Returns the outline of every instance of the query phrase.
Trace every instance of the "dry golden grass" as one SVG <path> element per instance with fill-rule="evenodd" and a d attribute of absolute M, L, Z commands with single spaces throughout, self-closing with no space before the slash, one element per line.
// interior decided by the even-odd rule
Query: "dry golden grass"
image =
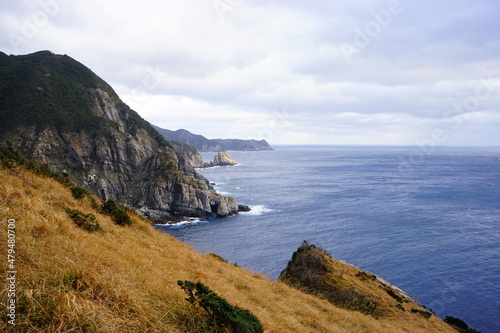
<path fill-rule="evenodd" d="M 170 236 L 155 230 L 146 220 L 134 215 L 132 227 L 122 227 L 115 225 L 108 216 L 98 214 L 86 199 L 75 200 L 68 189 L 53 180 L 36 176 L 20 167 L 14 170 L 0 169 L 0 206 L 1 258 L 7 253 L 6 239 L 7 219 L 14 218 L 17 222 L 16 256 L 18 313 L 17 324 L 13 329 L 6 321 L 6 289 L 2 285 L 0 316 L 0 332 L 205 332 L 202 317 L 195 317 L 198 311 L 185 301 L 183 292 L 176 284 L 177 280 L 201 281 L 232 304 L 248 309 L 260 319 L 267 332 L 281 333 L 298 332 L 384 332 L 456 332 L 434 316 L 428 320 L 416 314 L 395 310 L 391 315 L 377 320 L 370 316 L 337 308 L 326 301 L 303 293 L 285 285 L 222 262 L 211 256 L 201 254 Z M 61 207 L 65 207 L 95 214 L 104 232 L 90 233 L 76 226 Z M 7 263 L 3 258 L 0 265 L 7 272 Z"/>

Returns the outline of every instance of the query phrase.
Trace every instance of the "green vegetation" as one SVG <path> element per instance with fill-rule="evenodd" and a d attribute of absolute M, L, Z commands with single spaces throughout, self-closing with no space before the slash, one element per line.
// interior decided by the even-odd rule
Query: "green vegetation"
<path fill-rule="evenodd" d="M 85 214 L 78 210 L 73 210 L 68 208 L 64 208 L 64 210 L 69 216 L 76 225 L 81 228 L 89 232 L 102 232 L 103 230 L 96 219 L 95 215 L 91 213 L 89 214 Z"/>
<path fill-rule="evenodd" d="M 421 310 L 413 308 L 412 310 L 411 308 L 411 312 L 413 313 L 417 313 L 419 314 L 425 318 L 430 318 L 432 315 L 432 313 L 424 310 Z"/>
<path fill-rule="evenodd" d="M 208 255 L 222 262 L 227 263 L 228 263 L 228 260 L 225 259 L 219 255 L 212 253 L 211 253 Z"/>
<path fill-rule="evenodd" d="M 110 216 L 115 223 L 116 224 L 122 226 L 127 226 L 132 224 L 132 221 L 130 217 L 127 212 L 119 208 L 117 204 L 114 200 L 108 199 L 107 201 L 103 203 L 101 208 L 101 212 Z"/>
<path fill-rule="evenodd" d="M 10 142 L 7 141 L 6 146 L 0 146 L 0 165 L 8 169 L 12 169 L 18 166 L 22 166 L 29 170 L 35 174 L 44 177 L 48 178 L 52 178 L 64 185 L 68 187 L 72 185 L 65 176 L 57 173 L 52 172 L 47 164 L 38 164 L 33 161 L 29 158 L 25 156 L 14 150 L 11 146 Z"/>
<path fill-rule="evenodd" d="M 104 87 L 96 75 L 89 70 L 80 70 L 83 66 L 69 57 L 55 55 L 48 51 L 42 51 L 30 55 L 2 57 L 0 59 L 0 75 L 2 79 L 0 83 L 0 115 L 9 122 L 2 122 L 0 129 L 4 131 L 22 125 L 53 125 L 58 129 L 67 129 L 76 131 L 86 128 L 98 128 L 103 119 L 94 115 L 91 111 L 94 102 L 92 94 L 88 88 L 94 89 Z"/>
<path fill-rule="evenodd" d="M 389 296 L 390 296 L 395 299 L 398 303 L 403 303 L 403 298 L 395 293 L 394 290 L 390 289 L 391 288 L 386 288 L 385 290 Z"/>
<path fill-rule="evenodd" d="M 66 55 L 56 55 L 49 51 L 41 51 L 32 54 L 20 56 L 8 56 L 2 53 L 0 57 L 0 116 L 0 133 L 6 133 L 19 127 L 36 126 L 38 130 L 42 130 L 48 126 L 54 126 L 58 131 L 71 132 L 83 131 L 95 135 L 108 135 L 113 128 L 117 128 L 117 123 L 100 115 L 94 110 L 99 107 L 104 108 L 104 101 L 98 90 L 106 92 L 126 123 L 129 132 L 134 136 L 139 129 L 144 129 L 162 146 L 172 147 L 170 143 L 154 130 L 151 125 L 120 100 L 118 96 L 110 86 L 89 69 L 77 61 Z"/>
<path fill-rule="evenodd" d="M 458 332 L 463 333 L 482 333 L 470 327 L 469 327 L 467 323 L 464 321 L 462 319 L 450 316 L 446 316 L 444 321 L 456 329 Z"/>
<path fill-rule="evenodd" d="M 232 305 L 223 298 L 215 293 L 202 283 L 195 283 L 188 281 L 179 281 L 176 283 L 185 291 L 188 296 L 185 300 L 194 305 L 198 305 L 204 310 L 206 315 L 212 320 L 217 327 L 224 328 L 229 328 L 231 332 L 240 333 L 261 333 L 264 331 L 261 323 L 258 318 L 249 311 Z"/>
<path fill-rule="evenodd" d="M 88 192 L 84 189 L 80 187 L 75 186 L 71 188 L 71 190 L 72 194 L 75 199 L 83 199 L 87 194 L 88 196 Z"/>

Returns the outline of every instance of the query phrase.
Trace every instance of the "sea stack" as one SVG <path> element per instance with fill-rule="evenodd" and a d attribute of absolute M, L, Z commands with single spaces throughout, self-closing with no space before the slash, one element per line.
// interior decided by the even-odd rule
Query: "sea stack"
<path fill-rule="evenodd" d="M 239 164 L 233 160 L 232 159 L 227 152 L 220 152 L 214 157 L 213 166 L 233 166 Z"/>

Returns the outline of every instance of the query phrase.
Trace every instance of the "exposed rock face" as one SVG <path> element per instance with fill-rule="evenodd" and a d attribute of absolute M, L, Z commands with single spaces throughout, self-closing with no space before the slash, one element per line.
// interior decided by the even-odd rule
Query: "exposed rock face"
<path fill-rule="evenodd" d="M 0 85 L 0 92 L 8 97 L 0 101 L 0 115 L 3 124 L 0 133 L 0 145 L 9 140 L 14 148 L 40 162 L 47 163 L 54 172 L 67 172 L 72 182 L 95 192 L 103 198 L 115 199 L 137 210 L 143 215 L 159 222 L 179 216 L 205 217 L 215 214 L 222 217 L 238 213 L 238 205 L 235 199 L 217 194 L 207 180 L 193 169 L 192 164 L 201 163 L 196 156 L 188 152 L 190 147 L 180 144 L 173 144 L 165 140 L 142 118 L 122 102 L 111 88 L 83 65 L 66 56 L 57 56 L 45 51 L 30 55 L 19 57 L 0 56 L 0 68 L 12 67 L 11 71 L 3 74 L 2 80 L 9 82 L 9 90 Z M 66 96 L 74 96 L 74 112 L 64 105 Z M 15 94 L 19 91 L 34 91 L 30 99 Z M 24 81 L 17 80 L 20 66 L 24 68 Z M 67 119 L 60 119 L 65 112 L 74 116 Z M 60 82 L 76 82 L 73 86 L 69 84 Z M 24 62 L 23 66 L 17 64 L 18 60 Z M 26 71 L 27 64 L 32 66 Z M 51 108 L 43 107 L 52 104 Z"/>
<path fill-rule="evenodd" d="M 224 152 L 219 152 L 214 158 L 213 165 L 216 166 L 233 166 L 238 164 L 238 163 L 231 159 L 231 158 L 228 153 Z"/>
<path fill-rule="evenodd" d="M 194 168 L 201 168 L 205 166 L 205 162 L 199 152 L 194 147 L 182 142 L 176 141 L 171 141 L 174 147 L 179 156 L 181 156 L 184 160 L 185 164 L 189 165 Z"/>
<path fill-rule="evenodd" d="M 210 162 L 206 162 L 196 167 L 201 168 L 209 168 L 217 166 L 233 166 L 239 164 L 231 158 L 228 153 L 224 152 L 219 152 L 214 158 L 214 160 Z"/>
<path fill-rule="evenodd" d="M 182 129 L 175 131 L 173 131 L 155 126 L 153 126 L 156 130 L 168 140 L 173 140 L 183 142 L 193 146 L 198 150 L 204 152 L 216 152 L 229 150 L 236 151 L 250 151 L 273 150 L 273 149 L 266 140 L 251 140 L 229 139 L 208 139 L 201 135 L 194 134 L 186 130 Z"/>

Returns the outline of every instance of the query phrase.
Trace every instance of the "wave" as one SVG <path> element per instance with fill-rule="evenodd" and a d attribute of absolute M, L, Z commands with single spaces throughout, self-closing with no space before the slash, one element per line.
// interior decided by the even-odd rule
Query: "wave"
<path fill-rule="evenodd" d="M 175 228 L 182 228 L 187 226 L 196 224 L 201 223 L 207 223 L 207 221 L 206 219 L 198 218 L 189 218 L 188 220 L 179 222 L 177 223 L 155 224 L 155 225 L 160 227 Z"/>
<path fill-rule="evenodd" d="M 241 212 L 238 214 L 247 215 L 252 215 L 254 216 L 261 215 L 272 212 L 277 211 L 275 210 L 270 208 L 266 205 L 249 205 L 251 211 L 247 212 Z"/>

